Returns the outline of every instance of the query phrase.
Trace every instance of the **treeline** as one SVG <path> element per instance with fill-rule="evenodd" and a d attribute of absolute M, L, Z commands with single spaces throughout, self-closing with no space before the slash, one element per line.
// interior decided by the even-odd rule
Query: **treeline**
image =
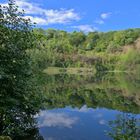
<path fill-rule="evenodd" d="M 140 54 L 137 50 L 139 50 L 138 47 L 135 47 L 136 40 L 140 37 L 140 28 L 136 28 L 138 29 L 131 29 L 119 31 L 101 32 L 90 32 L 87 34 L 82 33 L 84 32 L 77 32 L 75 31 L 70 33 L 65 31 L 52 29 L 45 30 L 41 29 L 34 29 L 34 33 L 37 37 L 38 41 L 38 49 L 34 50 L 33 56 L 34 62 L 38 62 L 38 67 L 43 68 L 50 66 L 65 67 L 93 67 L 100 71 L 105 70 L 113 70 L 117 68 L 121 69 L 119 70 L 125 69 L 127 70 L 128 68 L 126 63 L 129 63 L 128 56 L 131 55 L 131 61 L 133 61 L 134 60 L 133 64 L 135 63 L 139 63 L 139 58 Z M 136 56 L 136 59 L 138 62 L 135 62 L 135 58 Z M 127 67 L 122 68 L 122 65 Z M 134 54 L 134 56 L 133 56 L 130 54 Z"/>
<path fill-rule="evenodd" d="M 136 29 L 131 29 L 119 31 L 101 32 L 90 32 L 87 34 L 86 34 L 82 32 L 77 32 L 75 31 L 70 33 L 65 31 L 52 29 L 45 30 L 41 29 L 35 29 L 34 31 L 39 37 L 43 43 L 41 44 L 44 46 L 51 47 L 51 48 L 56 50 L 59 52 L 70 52 L 74 49 L 75 50 L 79 49 L 87 51 L 88 50 L 94 50 L 98 52 L 106 52 L 104 51 L 111 52 L 120 51 L 122 50 L 122 46 L 128 45 L 134 43 L 135 40 L 139 37 L 140 37 L 140 28 Z"/>
<path fill-rule="evenodd" d="M 60 30 L 50 29 L 46 30 L 35 28 L 31 28 L 34 26 L 29 19 L 27 21 L 24 17 L 24 13 L 18 11 L 18 8 L 13 0 L 9 0 L 9 6 L 0 6 L 0 43 L 0 77 L 10 77 L 13 81 L 16 80 L 18 74 L 29 75 L 32 73 L 32 70 L 42 70 L 49 66 L 62 67 L 89 67 L 95 69 L 99 71 L 119 70 L 130 71 L 136 70 L 140 68 L 140 39 L 138 39 L 140 36 L 140 28 L 135 29 L 131 29 L 119 31 L 101 32 L 90 32 L 86 34 L 82 32 L 68 32 Z"/>
<path fill-rule="evenodd" d="M 46 30 L 35 28 L 32 30 L 33 25 L 30 20 L 23 19 L 24 13 L 18 12 L 18 8 L 12 0 L 11 0 L 8 7 L 0 7 L 0 19 L 1 17 L 0 26 L 0 33 L 1 37 L 0 42 L 0 61 L 1 63 L 0 68 L 0 72 L 2 77 L 7 76 L 11 77 L 15 79 L 17 73 L 22 73 L 26 75 L 30 74 L 29 70 L 32 66 L 32 70 L 42 70 L 49 66 L 62 67 L 89 67 L 97 70 L 98 71 L 110 71 L 114 70 L 133 71 L 140 68 L 140 53 L 139 48 L 140 40 L 136 41 L 140 36 L 140 28 L 136 29 L 131 29 L 119 31 L 101 32 L 90 32 L 86 34 L 82 32 L 68 32 L 60 30 L 50 29 Z"/>

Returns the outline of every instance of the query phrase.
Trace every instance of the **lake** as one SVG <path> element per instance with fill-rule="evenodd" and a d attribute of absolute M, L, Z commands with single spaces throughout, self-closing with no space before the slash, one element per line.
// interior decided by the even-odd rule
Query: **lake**
<path fill-rule="evenodd" d="M 0 103 L 0 116 L 1 114 L 0 123 L 1 124 L 0 131 L 1 135 L 9 135 L 15 140 L 114 140 L 121 140 L 129 138 L 129 140 L 140 140 L 140 79 L 139 75 L 135 75 L 124 73 L 105 73 L 107 74 L 85 75 L 77 75 L 59 74 L 53 75 L 41 74 L 34 76 L 31 81 L 28 79 L 26 84 L 21 84 L 24 82 L 19 79 L 18 84 L 15 84 L 15 92 L 19 94 L 16 96 L 11 95 L 9 91 L 6 98 L 1 94 L 2 99 Z"/>

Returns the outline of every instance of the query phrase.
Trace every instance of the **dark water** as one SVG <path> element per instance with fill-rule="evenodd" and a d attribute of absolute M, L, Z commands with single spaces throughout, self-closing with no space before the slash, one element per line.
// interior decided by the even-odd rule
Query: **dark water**
<path fill-rule="evenodd" d="M 0 131 L 1 135 L 7 135 L 11 136 L 15 140 L 114 140 L 140 140 L 140 78 L 137 74 L 137 76 L 125 74 L 119 74 L 115 75 L 110 73 L 105 75 L 88 76 L 64 75 L 55 75 L 51 76 L 44 74 L 38 75 L 32 78 L 32 80 L 23 81 L 16 81 L 14 95 L 14 97 L 8 88 L 7 96 L 2 95 L 7 92 L 5 91 L 1 92 L 0 111 Z"/>

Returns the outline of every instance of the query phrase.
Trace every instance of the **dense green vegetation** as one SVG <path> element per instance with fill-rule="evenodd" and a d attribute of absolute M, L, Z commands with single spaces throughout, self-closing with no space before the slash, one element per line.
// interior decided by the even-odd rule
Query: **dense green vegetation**
<path fill-rule="evenodd" d="M 140 58 L 139 40 L 138 39 L 140 36 L 140 29 L 131 29 L 120 31 L 114 31 L 103 33 L 105 32 L 91 32 L 87 34 L 85 34 L 82 32 L 77 32 L 75 31 L 71 33 L 65 31 L 50 29 L 46 30 L 40 29 L 34 29 L 34 33 L 38 36 L 38 41 L 40 42 L 39 47 L 38 49 L 34 50 L 33 51 L 32 56 L 34 63 L 36 63 L 38 68 L 43 69 L 50 66 L 61 67 L 87 67 L 95 69 L 98 71 L 107 71 L 105 70 L 112 71 L 116 70 L 125 71 L 133 71 L 137 69 L 137 71 L 139 70 Z"/>
<path fill-rule="evenodd" d="M 24 13 L 18 11 L 18 9 L 13 0 L 9 0 L 9 5 L 4 7 L 0 6 L 0 135 L 2 135 L 0 139 L 11 139 L 7 136 L 18 140 L 20 136 L 25 136 L 31 133 L 31 130 L 34 130 L 33 138 L 38 139 L 43 139 L 39 134 L 34 116 L 38 113 L 40 109 L 45 108 L 49 109 L 54 108 L 58 108 L 69 106 L 81 108 L 84 105 L 93 108 L 104 107 L 110 109 L 119 110 L 125 112 L 140 113 L 140 98 L 139 91 L 140 87 L 139 82 L 140 77 L 135 73 L 139 73 L 140 65 L 140 29 L 130 29 L 122 31 L 114 31 L 105 33 L 101 32 L 91 32 L 87 34 L 75 31 L 71 33 L 64 31 L 50 29 L 46 30 L 33 28 L 31 21 L 24 18 Z M 62 73 L 68 71 L 72 74 L 79 73 L 79 76 L 59 75 L 50 76 L 39 72 L 45 71 L 46 67 L 59 67 Z M 119 76 L 113 77 L 110 72 L 107 76 L 98 72 L 109 71 L 114 71 L 119 70 L 128 72 L 132 72 L 131 75 Z M 76 70 L 76 73 L 73 68 L 81 68 Z M 84 75 L 88 72 L 87 76 Z"/>
<path fill-rule="evenodd" d="M 107 134 L 114 140 L 138 140 L 140 136 L 139 120 L 139 119 L 136 118 L 129 114 L 121 114 L 117 116 L 116 119 L 117 120 L 111 121 L 109 123 L 112 131 Z"/>
<path fill-rule="evenodd" d="M 32 72 L 31 62 L 31 58 L 27 52 L 27 50 L 32 49 L 36 46 L 34 33 L 33 35 L 32 30 L 32 25 L 30 21 L 23 18 L 23 13 L 19 12 L 17 7 L 14 2 L 10 0 L 8 6 L 0 6 L 0 135 L 5 136 L 9 136 L 13 137 L 26 134 L 26 130 L 34 127 L 35 120 L 34 122 L 33 116 L 37 113 L 40 108 L 41 104 L 41 91 L 39 95 L 38 93 L 37 87 L 35 84 L 34 75 Z M 0 139 L 9 140 L 9 137 L 0 137 Z"/>
<path fill-rule="evenodd" d="M 112 75 L 112 73 L 101 75 L 92 76 L 88 75 L 84 76 L 78 75 L 80 76 L 68 75 L 56 75 L 52 76 L 40 73 L 32 77 L 26 81 L 23 78 L 18 80 L 15 87 L 18 91 L 19 85 L 23 85 L 19 87 L 24 91 L 19 90 L 19 94 L 14 95 L 7 91 L 7 97 L 5 94 L 1 94 L 0 110 L 1 114 L 0 123 L 0 135 L 6 135 L 10 136 L 16 140 L 21 139 L 20 136 L 24 136 L 33 135 L 32 139 L 36 138 L 36 140 L 41 138 L 38 131 L 36 127 L 36 121 L 34 117 L 35 114 L 38 113 L 39 109 L 42 108 L 46 109 L 63 108 L 70 106 L 74 108 L 82 108 L 85 104 L 89 108 L 104 108 L 122 111 L 124 112 L 138 114 L 140 113 L 140 106 L 139 101 L 140 97 L 139 92 L 140 85 L 139 84 L 139 77 L 135 77 L 131 75 Z M 117 133 L 112 136 L 117 137 Z M 116 128 L 118 127 L 112 126 Z"/>
<path fill-rule="evenodd" d="M 18 80 L 23 78 L 23 81 L 30 76 L 32 72 L 31 69 L 31 59 L 29 55 L 27 53 L 27 49 L 30 49 L 35 47 L 34 38 L 31 27 L 32 27 L 30 20 L 26 20 L 22 17 L 24 13 L 19 12 L 13 1 L 9 1 L 9 6 L 6 6 L 0 7 L 0 84 L 1 94 L 5 95 L 9 92 L 14 95 L 19 94 L 19 92 L 16 88 L 15 90 L 15 86 L 16 85 Z M 20 89 L 21 91 L 20 86 L 22 86 L 23 85 L 19 85 L 19 91 Z"/>

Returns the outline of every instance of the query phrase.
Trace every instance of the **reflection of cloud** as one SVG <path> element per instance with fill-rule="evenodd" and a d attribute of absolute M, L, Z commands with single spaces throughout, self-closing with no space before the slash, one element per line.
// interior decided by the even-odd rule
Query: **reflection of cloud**
<path fill-rule="evenodd" d="M 86 112 L 84 113 L 89 112 L 92 110 L 93 112 L 93 109 L 89 108 L 88 109 L 86 105 L 85 105 L 77 111 L 82 112 Z"/>
<path fill-rule="evenodd" d="M 52 137 L 48 137 L 47 140 L 54 140 L 54 138 Z"/>
<path fill-rule="evenodd" d="M 100 119 L 99 124 L 104 125 L 106 124 L 106 121 L 105 120 L 101 120 Z"/>
<path fill-rule="evenodd" d="M 70 108 L 70 111 L 75 111 L 73 112 L 77 111 L 75 112 L 88 113 L 96 111 L 92 108 L 89 108 L 85 105 L 83 106 L 79 109 L 80 108 L 73 108 L 75 109 Z"/>
<path fill-rule="evenodd" d="M 99 113 L 94 116 L 95 118 L 99 118 L 103 117 L 103 114 L 101 113 Z"/>
<path fill-rule="evenodd" d="M 39 116 L 39 121 L 38 126 L 41 127 L 63 127 L 72 128 L 72 124 L 73 126 L 78 120 L 78 118 L 76 117 L 71 117 L 64 113 L 58 113 L 52 112 L 42 111 Z"/>

